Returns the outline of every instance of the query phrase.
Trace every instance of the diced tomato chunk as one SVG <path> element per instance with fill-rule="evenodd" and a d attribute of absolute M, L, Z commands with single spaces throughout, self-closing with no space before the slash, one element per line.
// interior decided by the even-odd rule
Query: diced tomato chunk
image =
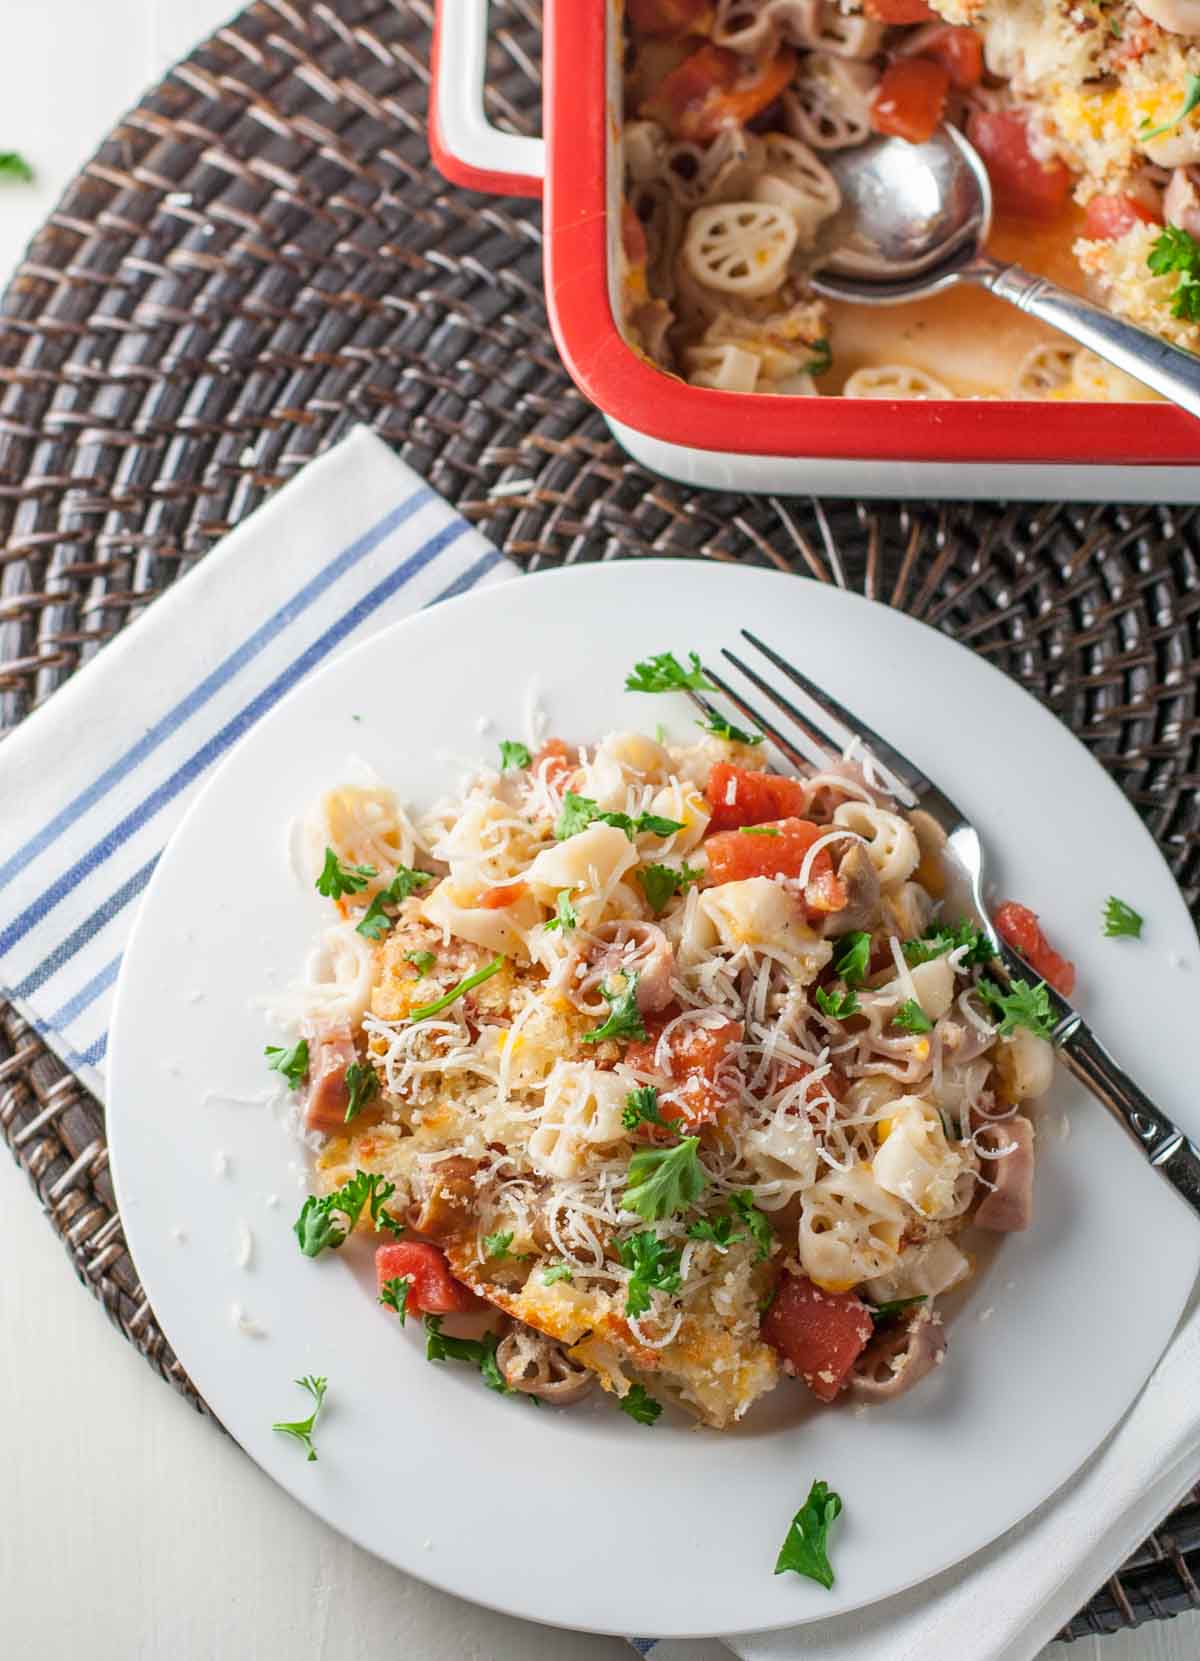
<path fill-rule="evenodd" d="M 393 1278 L 408 1277 L 411 1283 L 406 1306 L 407 1314 L 447 1314 L 472 1312 L 482 1307 L 481 1300 L 451 1274 L 445 1255 L 437 1246 L 421 1242 L 402 1241 L 376 1247 L 377 1284 L 380 1290 Z"/>
<path fill-rule="evenodd" d="M 865 1304 L 855 1294 L 821 1291 L 808 1277 L 785 1273 L 772 1303 L 762 1323 L 762 1336 L 788 1361 L 810 1389 L 821 1401 L 831 1402 L 845 1385 L 853 1366 L 873 1334 L 873 1322 Z"/>
<path fill-rule="evenodd" d="M 479 904 L 482 909 L 493 910 L 503 909 L 515 904 L 529 892 L 527 884 L 519 881 L 490 889 L 480 897 Z"/>
<path fill-rule="evenodd" d="M 710 1025 L 690 1022 L 678 1026 L 669 1038 L 666 1076 L 679 1100 L 659 1102 L 662 1118 L 681 1122 L 689 1131 L 715 1121 L 720 1111 L 737 1096 L 737 1080 L 729 1076 L 726 1060 L 730 1048 L 741 1040 L 743 1029 L 741 1022 L 725 1020 Z M 674 1005 L 660 1016 L 646 1019 L 647 1039 L 628 1044 L 624 1059 L 629 1066 L 642 1073 L 657 1073 L 656 1049 L 664 1027 L 681 1011 Z"/>
<path fill-rule="evenodd" d="M 1095 240 L 1116 239 L 1139 224 L 1162 224 L 1162 214 L 1129 193 L 1092 196 L 1086 207 L 1084 233 L 1086 238 Z"/>
<path fill-rule="evenodd" d="M 305 1128 L 328 1136 L 343 1128 L 349 1101 L 349 1091 L 346 1079 L 347 1070 L 358 1059 L 351 1032 L 348 1025 L 308 1032 L 309 1054 L 309 1078 L 305 1112 Z"/>
<path fill-rule="evenodd" d="M 1043 934 L 1037 915 L 1024 906 L 1014 902 L 1004 902 L 993 915 L 994 925 L 1003 939 L 1026 959 L 1033 970 L 1065 997 L 1071 997 L 1076 983 L 1076 966 L 1051 947 Z"/>
<path fill-rule="evenodd" d="M 706 43 L 663 79 L 651 97 L 643 101 L 639 114 L 660 123 L 677 139 L 706 142 L 716 137 L 724 126 L 745 124 L 768 108 L 794 78 L 798 59 L 792 48 L 781 48 L 774 56 L 759 63 L 750 62 L 728 49 Z"/>
<path fill-rule="evenodd" d="M 979 152 L 987 168 L 997 209 L 1002 212 L 1043 220 L 1055 219 L 1065 207 L 1071 185 L 1071 174 L 1063 163 L 1056 160 L 1045 162 L 1033 155 L 1025 116 L 1018 112 L 975 109 L 968 118 L 967 137 Z"/>
<path fill-rule="evenodd" d="M 627 0 L 627 16 L 633 35 L 669 39 L 705 31 L 712 15 L 712 0 Z"/>
<path fill-rule="evenodd" d="M 946 70 L 951 84 L 956 90 L 968 90 L 978 85 L 982 78 L 984 69 L 983 49 L 979 35 L 971 27 L 946 25 L 942 28 L 929 31 L 922 39 L 918 56 L 933 60 Z"/>
<path fill-rule="evenodd" d="M 829 829 L 800 818 L 789 817 L 758 826 L 720 833 L 706 838 L 703 848 L 708 860 L 707 882 L 712 885 L 756 877 L 798 877 L 810 847 Z M 829 850 L 821 849 L 813 863 L 813 878 L 829 867 Z"/>
<path fill-rule="evenodd" d="M 898 58 L 888 65 L 873 96 L 870 119 L 875 132 L 899 137 L 915 144 L 923 143 L 931 137 L 943 118 L 950 86 L 950 77 L 946 68 L 926 57 Z"/>
<path fill-rule="evenodd" d="M 937 20 L 937 14 L 922 0 L 865 0 L 864 7 L 866 14 L 876 20 L 889 24 L 912 24 Z"/>
<path fill-rule="evenodd" d="M 807 786 L 797 779 L 762 771 L 747 770 L 725 762 L 717 762 L 710 770 L 705 793 L 713 813 L 708 828 L 711 833 L 793 816 L 802 817 L 807 810 L 809 794 Z"/>

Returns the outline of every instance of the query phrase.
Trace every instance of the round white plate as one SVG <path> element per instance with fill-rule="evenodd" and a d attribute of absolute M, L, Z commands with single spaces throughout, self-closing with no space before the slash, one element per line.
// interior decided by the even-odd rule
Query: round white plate
<path fill-rule="evenodd" d="M 624 676 L 637 658 L 668 648 L 716 657 L 743 624 L 784 650 L 943 783 L 986 833 L 998 891 L 1041 910 L 1054 940 L 1079 962 L 1080 1005 L 1149 1092 L 1198 1137 L 1200 1105 L 1179 1083 L 1190 1076 L 1198 944 L 1183 902 L 1148 834 L 1101 768 L 1045 709 L 976 656 L 898 612 L 808 580 L 716 564 L 645 562 L 594 566 L 529 578 L 441 605 L 380 634 L 305 683 L 246 737 L 199 798 L 158 867 L 123 960 L 115 1017 L 108 1122 L 121 1214 L 142 1281 L 172 1346 L 218 1417 L 267 1472 L 337 1529 L 404 1569 L 467 1598 L 550 1623 L 619 1633 L 708 1634 L 820 1620 L 910 1586 L 984 1546 L 1046 1499 L 1097 1447 L 1128 1407 L 1166 1345 L 1200 1262 L 1197 1222 L 1093 1101 L 1062 1080 L 1041 1115 L 1035 1227 L 1003 1243 L 951 1322 L 949 1359 L 940 1374 L 893 1408 L 815 1410 L 802 1386 L 785 1380 L 740 1429 L 718 1436 L 668 1414 L 651 1429 L 627 1419 L 606 1396 L 575 1409 L 537 1411 L 488 1391 L 471 1368 L 425 1362 L 419 1322 L 403 1330 L 375 1304 L 368 1243 L 308 1261 L 290 1232 L 304 1192 L 302 1157 L 267 1104 L 262 999 L 292 979 L 326 905 L 298 887 L 284 856 L 287 825 L 362 756 L 408 800 L 427 801 L 459 777 L 462 757 L 494 757 L 498 737 L 521 735 L 533 672 L 554 730 L 576 741 L 662 721 L 682 736 L 693 718 L 683 699 L 625 694 Z M 833 1539 L 834 1591 L 773 1570 L 777 1549 L 815 1477 L 827 1480 L 846 1505 Z M 270 1425 L 308 1412 L 294 1379 L 314 1371 L 330 1378 L 315 1464 Z M 1114 891 L 1148 918 L 1143 943 L 1101 937 L 1101 909 Z M 236 1262 L 241 1224 L 253 1232 L 252 1266 Z M 234 1303 L 264 1330 L 251 1338 L 233 1326 Z"/>

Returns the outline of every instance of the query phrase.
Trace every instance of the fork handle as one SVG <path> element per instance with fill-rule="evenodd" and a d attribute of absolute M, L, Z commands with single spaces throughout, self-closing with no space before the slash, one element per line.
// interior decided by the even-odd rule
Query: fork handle
<path fill-rule="evenodd" d="M 1196 1214 L 1200 1216 L 1200 1150 L 1148 1097 L 1105 1049 L 1081 1017 L 1073 1013 L 1055 1031 L 1053 1041 L 1065 1065 L 1113 1115 L 1142 1150 L 1151 1164 L 1166 1178 Z"/>

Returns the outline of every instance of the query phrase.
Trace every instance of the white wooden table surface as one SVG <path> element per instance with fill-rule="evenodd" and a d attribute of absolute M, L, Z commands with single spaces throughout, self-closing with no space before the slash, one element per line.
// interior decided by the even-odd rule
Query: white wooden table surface
<path fill-rule="evenodd" d="M 567 1634 L 487 1613 L 408 1579 L 340 1539 L 278 1491 L 232 1443 L 158 1381 L 79 1286 L 26 1181 L 5 1153 L 0 1153 L 0 1204 L 5 1249 L 0 1281 L 0 1653 L 95 1661 L 393 1661 L 628 1661 L 631 1651 L 618 1640 Z M 38 170 L 37 185 L 0 189 L 0 272 L 12 269 L 28 237 L 80 163 L 146 85 L 229 14 L 231 0 L 0 0 L 0 149 L 20 149 Z M 1194 1661 L 1200 1654 L 1200 1613 L 1110 1640 L 1051 1647 L 1043 1661 Z M 715 1645 L 702 1661 L 728 1661 L 728 1651 Z"/>

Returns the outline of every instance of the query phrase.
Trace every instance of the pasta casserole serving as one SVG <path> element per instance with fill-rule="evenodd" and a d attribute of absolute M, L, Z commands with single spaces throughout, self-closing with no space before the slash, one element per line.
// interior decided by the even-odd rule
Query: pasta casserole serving
<path fill-rule="evenodd" d="M 621 310 L 625 335 L 648 359 L 697 386 L 761 394 L 1119 400 L 1152 396 L 1128 376 L 1023 319 L 1000 318 L 998 302 L 964 291 L 893 312 L 826 304 L 807 285 L 815 260 L 835 244 L 842 199 L 827 158 L 878 133 L 920 143 L 945 119 L 961 126 L 987 165 L 999 218 L 996 250 L 1094 294 L 1103 304 L 1187 350 L 1200 346 L 1200 8 L 1190 0 L 754 0 L 627 0 Z"/>
<path fill-rule="evenodd" d="M 909 1389 L 943 1361 L 947 1341 L 939 1300 L 973 1273 L 972 1232 L 1022 1229 L 1031 1220 L 1034 1130 L 1023 1105 L 1047 1091 L 1053 1071 L 1046 986 L 996 977 L 987 932 L 947 914 L 941 835 L 927 815 L 905 811 L 867 754 L 792 777 L 763 769 L 760 738 L 715 718 L 693 742 L 619 732 L 592 746 L 511 741 L 455 795 L 414 819 L 383 784 L 335 787 L 316 806 L 306 832 L 316 885 L 333 910 L 290 1007 L 291 1041 L 267 1053 L 298 1093 L 317 1182 L 295 1226 L 301 1250 L 313 1258 L 357 1235 L 374 1239 L 380 1301 L 402 1318 L 424 1315 L 431 1359 L 474 1359 L 493 1388 L 569 1403 L 597 1382 L 636 1418 L 653 1423 L 666 1397 L 716 1429 L 730 1426 L 787 1373 L 819 1400 L 885 1401 Z M 1031 914 L 1010 905 L 996 919 L 1040 969 L 1068 991 L 1073 971 L 1042 942 Z M 637 665 L 627 684 L 646 693 L 704 685 L 702 667 L 666 653 Z M 444 1316 L 491 1314 L 481 1337 L 450 1336 Z"/>

